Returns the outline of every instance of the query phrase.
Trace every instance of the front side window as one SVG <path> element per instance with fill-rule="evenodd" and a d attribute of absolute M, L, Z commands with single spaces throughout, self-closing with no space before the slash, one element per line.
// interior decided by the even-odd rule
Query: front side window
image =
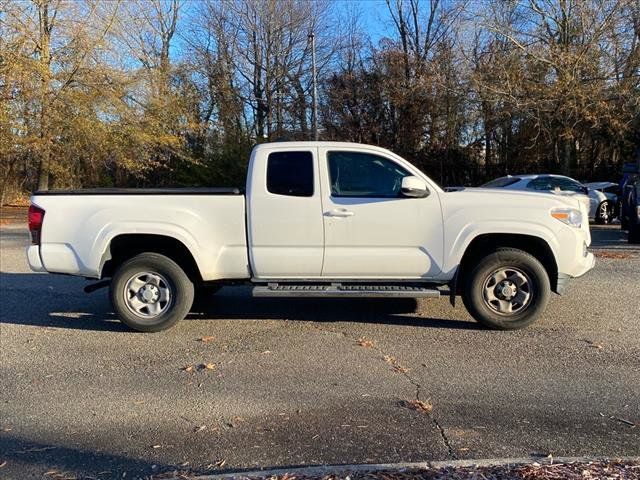
<path fill-rule="evenodd" d="M 406 170 L 391 160 L 373 154 L 347 151 L 328 152 L 328 163 L 331 186 L 331 195 L 335 197 L 395 198 L 400 196 L 402 181 L 403 177 L 411 175 Z"/>
<path fill-rule="evenodd" d="M 267 190 L 271 193 L 281 195 L 305 197 L 312 197 L 314 192 L 313 161 L 312 153 L 307 151 L 286 151 L 284 152 L 274 152 L 269 154 L 267 164 Z"/>

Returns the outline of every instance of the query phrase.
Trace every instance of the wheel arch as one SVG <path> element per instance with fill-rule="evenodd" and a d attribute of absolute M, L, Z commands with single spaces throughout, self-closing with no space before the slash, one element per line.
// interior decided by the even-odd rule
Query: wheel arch
<path fill-rule="evenodd" d="M 194 282 L 202 282 L 202 275 L 193 254 L 183 242 L 171 236 L 159 234 L 140 234 L 121 234 L 114 237 L 109 243 L 100 273 L 100 278 L 111 277 L 118 266 L 138 254 L 148 252 L 164 255 L 177 263 Z"/>
<path fill-rule="evenodd" d="M 521 250 L 530 254 L 540 261 L 548 274 L 551 288 L 552 291 L 556 292 L 558 287 L 558 267 L 555 256 L 551 247 L 543 238 L 532 235 L 524 234 L 492 233 L 477 235 L 468 245 L 462 257 L 455 276 L 455 280 L 456 284 L 455 289 L 456 293 L 461 293 L 462 286 L 466 275 L 470 272 L 474 263 L 480 258 L 487 254 L 495 251 L 500 248 L 512 248 Z"/>

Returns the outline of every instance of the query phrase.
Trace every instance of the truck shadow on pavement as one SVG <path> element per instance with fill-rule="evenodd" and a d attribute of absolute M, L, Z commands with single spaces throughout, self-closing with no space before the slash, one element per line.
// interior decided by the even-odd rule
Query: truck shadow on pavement
<path fill-rule="evenodd" d="M 99 472 L 100 478 L 128 478 L 133 475 L 147 475 L 167 470 L 176 466 L 164 464 L 158 461 L 131 458 L 97 451 L 72 448 L 39 442 L 28 441 L 16 436 L 4 434 L 0 438 L 0 451 L 3 452 L 2 457 L 6 464 L 4 471 L 8 476 L 2 478 L 24 478 L 24 471 L 34 469 L 51 472 L 44 478 L 79 478 L 76 474 L 82 475 Z M 85 478 L 96 478 L 91 475 Z"/>
<path fill-rule="evenodd" d="M 250 296 L 247 289 L 244 295 L 239 294 L 238 289 L 223 289 L 217 295 L 207 298 L 200 298 L 195 303 L 187 319 L 259 319 L 303 321 L 327 323 L 348 322 L 454 329 L 481 329 L 480 325 L 471 321 L 427 317 L 416 315 L 419 305 L 415 299 L 380 299 L 296 298 L 254 298 Z"/>
<path fill-rule="evenodd" d="M 249 288 L 225 288 L 215 296 L 197 299 L 186 321 L 221 320 L 237 319 L 242 320 L 268 319 L 319 322 L 352 322 L 412 326 L 421 326 L 427 328 L 462 329 L 482 329 L 479 325 L 471 321 L 433 318 L 416 315 L 419 304 L 415 299 L 298 299 L 254 298 L 249 295 Z M 120 322 L 112 311 L 104 289 L 87 295 L 81 290 L 87 283 L 82 279 L 59 275 L 12 273 L 0 272 L 0 284 L 2 292 L 0 315 L 0 323 L 74 329 L 132 333 L 130 329 Z"/>

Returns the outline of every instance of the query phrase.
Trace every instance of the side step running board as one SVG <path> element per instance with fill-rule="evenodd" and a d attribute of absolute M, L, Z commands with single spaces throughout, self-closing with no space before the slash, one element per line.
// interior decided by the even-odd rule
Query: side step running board
<path fill-rule="evenodd" d="M 252 295 L 255 297 L 321 297 L 330 298 L 343 297 L 396 298 L 439 297 L 443 292 L 434 288 L 429 288 L 409 286 L 363 285 L 344 285 L 340 284 L 322 285 L 282 285 L 273 283 L 266 286 L 257 286 L 252 288 Z"/>

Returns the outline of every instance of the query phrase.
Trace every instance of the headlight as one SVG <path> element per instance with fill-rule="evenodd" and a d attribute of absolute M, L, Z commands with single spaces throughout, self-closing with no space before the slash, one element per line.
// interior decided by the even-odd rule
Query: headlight
<path fill-rule="evenodd" d="M 582 222 L 582 214 L 579 210 L 571 208 L 557 208 L 551 210 L 550 214 L 554 218 L 561 221 L 566 224 L 580 229 Z"/>

